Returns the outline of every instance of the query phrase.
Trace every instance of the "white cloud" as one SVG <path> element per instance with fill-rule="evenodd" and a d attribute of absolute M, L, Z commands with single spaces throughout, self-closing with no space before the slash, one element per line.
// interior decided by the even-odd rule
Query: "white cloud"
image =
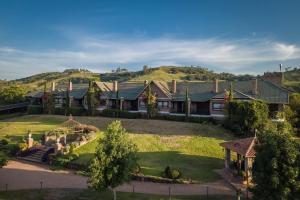
<path fill-rule="evenodd" d="M 91 69 L 100 72 L 107 71 L 110 67 L 122 65 L 136 68 L 145 64 L 152 66 L 165 65 L 189 65 L 193 64 L 198 65 L 211 66 L 214 70 L 240 73 L 244 70 L 248 72 L 251 66 L 266 66 L 266 63 L 277 63 L 293 60 L 300 60 L 300 50 L 298 46 L 281 42 L 264 39 L 225 40 L 213 38 L 209 39 L 193 39 L 189 40 L 163 37 L 154 39 L 144 38 L 132 39 L 104 38 L 106 39 L 98 38 L 83 37 L 74 40 L 76 49 L 72 50 L 48 50 L 40 52 L 23 49 L 18 49 L 10 47 L 0 47 L 0 78 L 14 78 L 47 71 L 62 70 L 63 67 L 79 67 L 86 66 Z M 266 70 L 264 67 L 260 70 Z"/>

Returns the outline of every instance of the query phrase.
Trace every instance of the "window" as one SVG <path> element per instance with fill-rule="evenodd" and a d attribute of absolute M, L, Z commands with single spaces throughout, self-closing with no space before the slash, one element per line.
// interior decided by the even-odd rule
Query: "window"
<path fill-rule="evenodd" d="M 146 104 L 145 101 L 141 100 L 139 102 L 139 107 L 142 108 L 146 108 Z"/>
<path fill-rule="evenodd" d="M 169 102 L 167 101 L 158 101 L 157 104 L 158 108 L 169 108 Z"/>
<path fill-rule="evenodd" d="M 219 111 L 223 109 L 224 105 L 223 103 L 213 103 L 212 105 L 212 109 L 215 111 Z"/>

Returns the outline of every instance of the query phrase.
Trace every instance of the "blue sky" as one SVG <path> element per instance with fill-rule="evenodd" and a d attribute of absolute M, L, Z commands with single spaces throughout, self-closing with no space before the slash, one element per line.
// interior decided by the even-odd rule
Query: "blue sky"
<path fill-rule="evenodd" d="M 300 28 L 299 24 L 300 14 L 300 1 L 252 0 L 245 1 L 215 0 L 206 1 L 202 0 L 175 0 L 99 1 L 59 0 L 61 1 L 1 0 L 0 8 L 0 79 L 14 79 L 38 73 L 52 71 L 60 71 L 66 68 L 75 68 L 84 67 L 96 72 L 104 72 L 120 66 L 135 70 L 141 69 L 144 64 L 154 67 L 162 65 L 200 65 L 219 72 L 244 73 L 258 74 L 267 71 L 278 70 L 278 66 L 281 62 L 285 67 L 295 67 L 300 66 Z"/>

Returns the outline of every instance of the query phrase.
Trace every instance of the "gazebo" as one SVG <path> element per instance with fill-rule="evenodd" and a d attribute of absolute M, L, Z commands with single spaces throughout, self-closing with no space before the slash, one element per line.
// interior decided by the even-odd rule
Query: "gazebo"
<path fill-rule="evenodd" d="M 231 158 L 231 151 L 235 153 L 236 153 L 237 157 L 237 168 L 238 172 L 242 171 L 245 172 L 246 176 L 246 182 L 251 181 L 251 171 L 253 164 L 253 163 L 255 156 L 255 152 L 256 154 L 254 147 L 256 145 L 256 141 L 257 141 L 256 137 L 249 137 L 251 138 L 247 138 L 236 140 L 225 142 L 220 144 L 225 150 L 225 168 L 230 168 Z"/>

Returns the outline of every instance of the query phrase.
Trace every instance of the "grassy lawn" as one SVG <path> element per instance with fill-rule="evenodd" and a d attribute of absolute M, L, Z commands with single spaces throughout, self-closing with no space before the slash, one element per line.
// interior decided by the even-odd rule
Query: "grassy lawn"
<path fill-rule="evenodd" d="M 83 199 L 96 200 L 100 199 L 107 200 L 113 200 L 111 192 L 96 192 L 91 190 L 65 189 L 47 189 L 42 191 L 38 190 L 24 190 L 9 192 L 0 192 L 0 200 L 32 200 L 53 199 L 74 200 L 78 199 Z M 126 200 L 169 200 L 168 196 L 157 195 L 143 194 L 135 194 L 129 193 L 117 192 L 117 199 Z M 208 198 L 205 196 L 172 196 L 172 200 L 197 200 L 201 199 L 210 200 L 232 200 L 236 198 L 232 196 L 213 196 L 213 195 Z"/>
<path fill-rule="evenodd" d="M 220 178 L 214 171 L 214 169 L 222 168 L 224 164 L 223 158 L 224 153 L 218 143 L 233 139 L 226 130 L 219 126 L 208 124 L 202 124 L 156 120 L 130 119 L 121 119 L 123 125 L 129 133 L 129 135 L 137 145 L 139 150 L 140 164 L 142 168 L 142 172 L 147 175 L 161 176 L 166 166 L 170 166 L 181 170 L 185 179 L 191 179 L 201 182 L 207 182 L 214 181 Z M 28 130 L 31 130 L 37 140 L 43 132 L 54 128 L 67 119 L 67 117 L 63 116 L 35 115 L 37 116 L 24 116 L 3 121 L 0 121 L 0 137 L 7 135 L 16 139 L 19 139 L 26 134 Z M 75 150 L 81 156 L 75 162 L 82 164 L 87 164 L 92 157 L 97 143 L 97 139 Z M 93 117 L 75 117 L 75 119 L 83 123 L 95 125 L 102 131 L 106 128 L 107 124 L 114 120 L 113 118 Z M 101 137 L 102 133 L 98 133 L 98 137 Z"/>

